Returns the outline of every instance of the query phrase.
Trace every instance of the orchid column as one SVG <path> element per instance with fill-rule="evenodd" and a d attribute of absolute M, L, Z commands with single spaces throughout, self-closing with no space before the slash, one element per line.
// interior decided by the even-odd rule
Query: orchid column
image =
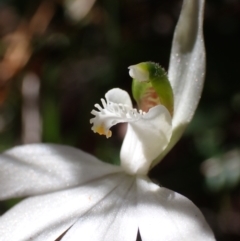
<path fill-rule="evenodd" d="M 141 110 L 133 109 L 131 100 L 127 92 L 117 88 L 108 91 L 102 101 L 102 106 L 95 104 L 96 109 L 91 112 L 94 116 L 91 120 L 93 131 L 111 137 L 110 127 L 120 122 L 128 122 L 128 130 L 121 151 L 121 166 L 115 166 L 102 162 L 93 156 L 71 147 L 51 144 L 42 144 L 26 145 L 13 148 L 0 155 L 0 199 L 31 196 L 22 201 L 0 217 L 0 240 L 9 241 L 53 241 L 62 235 L 61 241 L 135 241 L 139 231 L 143 241 L 184 241 L 188 240 L 201 241 L 210 241 L 215 240 L 212 232 L 198 208 L 189 200 L 181 195 L 163 187 L 154 184 L 147 176 L 148 172 L 174 144 L 179 138 L 194 112 L 200 96 L 203 83 L 205 60 L 202 33 L 203 10 L 204 0 L 185 0 L 183 6 L 179 22 L 176 29 L 171 57 L 169 75 L 157 64 L 146 62 L 130 67 L 130 74 L 134 79 L 133 86 L 135 98 Z"/>

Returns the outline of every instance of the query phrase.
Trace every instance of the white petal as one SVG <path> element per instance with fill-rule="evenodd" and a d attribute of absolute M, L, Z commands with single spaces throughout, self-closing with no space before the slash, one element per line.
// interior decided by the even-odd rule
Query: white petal
<path fill-rule="evenodd" d="M 95 104 L 95 108 L 98 110 L 92 110 L 91 114 L 95 116 L 94 118 L 90 119 L 90 123 L 94 125 L 91 128 L 94 132 L 102 135 L 106 135 L 107 138 L 111 137 L 112 133 L 109 129 L 114 125 L 124 122 L 134 121 L 139 118 L 140 118 L 141 114 L 137 112 L 137 109 L 132 109 L 132 105 L 131 100 L 127 92 L 121 89 L 115 88 L 107 92 L 105 96 L 107 102 L 103 99 L 101 99 L 103 107 L 102 108 L 99 104 Z"/>
<path fill-rule="evenodd" d="M 203 37 L 203 22 L 204 0 L 185 0 L 182 9 L 180 17 L 174 34 L 169 67 L 169 79 L 173 88 L 174 96 L 173 134 L 170 144 L 162 156 L 166 154 L 179 139 L 187 125 L 191 120 L 195 111 L 200 98 L 203 86 L 205 73 L 205 51 Z"/>
<path fill-rule="evenodd" d="M 31 144 L 33 145 L 28 145 L 16 147 L 0 155 L 0 199 L 2 200 L 8 198 L 45 193 L 51 191 L 62 189 L 82 184 L 91 180 L 108 174 L 114 172 L 122 171 L 120 167 L 115 166 L 101 162 L 94 157 L 80 150 L 74 148 L 61 145 L 45 144 Z"/>
<path fill-rule="evenodd" d="M 170 140 L 172 131 L 171 126 L 171 117 L 168 111 L 164 106 L 159 105 L 152 108 L 140 119 L 138 121 L 129 123 L 128 129 L 123 143 L 120 155 L 121 155 L 121 165 L 125 171 L 131 174 L 136 174 L 136 173 L 144 175 L 148 172 L 152 161 L 165 149 Z"/>
<path fill-rule="evenodd" d="M 123 90 L 118 88 L 116 88 L 109 90 L 105 95 L 105 97 L 108 103 L 111 102 L 118 104 L 122 104 L 127 105 L 132 108 L 132 102 L 129 95 L 126 91 Z"/>
<path fill-rule="evenodd" d="M 130 123 L 123 144 L 121 151 L 121 165 L 126 172 L 130 174 L 139 174 L 144 175 L 147 173 L 152 162 L 166 147 L 169 142 L 172 133 L 171 126 L 171 115 L 165 107 L 161 105 L 156 106 L 152 108 L 146 113 L 140 110 L 139 112 L 128 105 L 126 103 L 130 101 L 128 93 L 120 89 L 112 89 L 106 95 L 107 103 L 102 98 L 102 108 L 99 104 L 95 105 L 98 111 L 94 110 L 91 112 L 95 117 L 90 120 L 93 125 L 92 130 L 101 134 L 103 134 L 110 138 L 111 132 L 109 129 L 114 125 L 118 123 L 125 122 Z M 121 104 L 121 101 L 125 103 Z"/>
<path fill-rule="evenodd" d="M 114 125 L 125 122 L 134 122 L 142 118 L 143 112 L 132 108 L 132 104 L 129 96 L 127 92 L 123 90 L 119 89 L 112 89 L 106 93 L 105 97 L 106 97 L 107 102 L 103 99 L 101 99 L 103 107 L 97 104 L 95 106 L 97 110 L 92 110 L 91 115 L 92 113 L 95 117 L 89 120 L 92 125 L 93 123 L 92 129 L 96 134 L 96 132 L 102 135 L 106 135 L 107 138 L 111 137 L 111 132 L 109 129 Z"/>
<path fill-rule="evenodd" d="M 52 241 L 56 239 L 76 222 L 81 215 L 85 215 L 105 199 L 112 195 L 121 182 L 125 178 L 125 174 L 113 174 L 94 181 L 82 186 L 68 190 L 60 191 L 53 193 L 29 198 L 21 202 L 6 213 L 0 218 L 0 239 L 6 241 L 28 241 L 32 240 L 37 241 Z M 102 213 L 101 218 L 101 222 L 104 222 L 104 216 Z M 80 235 L 76 240 L 82 240 Z"/>
<path fill-rule="evenodd" d="M 126 175 L 122 181 L 111 193 L 103 199 L 95 206 L 81 217 L 78 221 L 66 234 L 61 241 L 77 241 L 81 240 L 88 241 L 132 241 L 136 240 L 138 228 L 135 218 L 136 196 L 135 198 L 136 193 L 135 178 Z"/>
<path fill-rule="evenodd" d="M 215 240 L 214 236 L 212 232 L 200 211 L 192 202 L 183 196 L 170 190 L 157 186 L 147 179 L 139 178 L 137 180 L 138 204 L 137 209 L 139 224 L 139 228 L 142 241 L 184 241 L 188 240 L 201 241 L 211 241 Z"/>

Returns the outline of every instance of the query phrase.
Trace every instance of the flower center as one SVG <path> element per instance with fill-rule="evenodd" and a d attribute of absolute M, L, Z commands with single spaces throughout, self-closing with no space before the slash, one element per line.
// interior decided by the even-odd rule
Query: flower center
<path fill-rule="evenodd" d="M 144 112 L 148 112 L 150 108 L 151 108 L 157 105 L 161 104 L 160 101 L 160 99 L 158 95 L 154 89 L 155 88 L 151 87 L 147 89 L 143 95 L 139 103 L 139 106 Z"/>

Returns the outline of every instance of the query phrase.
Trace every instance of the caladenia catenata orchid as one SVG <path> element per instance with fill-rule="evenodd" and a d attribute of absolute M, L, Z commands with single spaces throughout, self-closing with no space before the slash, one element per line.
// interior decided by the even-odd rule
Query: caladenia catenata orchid
<path fill-rule="evenodd" d="M 92 112 L 94 116 L 91 120 L 93 131 L 111 137 L 110 127 L 120 122 L 128 122 L 128 129 L 120 152 L 121 166 L 116 166 L 102 162 L 90 155 L 74 148 L 60 145 L 48 144 L 35 144 L 16 147 L 5 152 L 0 157 L 0 199 L 4 200 L 9 198 L 30 196 L 16 205 L 0 217 L 0 240 L 7 241 L 24 241 L 28 240 L 47 241 L 52 241 L 61 236 L 61 241 L 114 241 L 135 241 L 139 230 L 142 241 L 174 241 L 185 240 L 207 241 L 214 240 L 214 236 L 200 211 L 191 201 L 179 194 L 153 183 L 147 176 L 149 170 L 160 161 L 180 137 L 193 115 L 200 97 L 203 83 L 205 68 L 205 55 L 203 42 L 202 29 L 204 0 L 185 0 L 174 36 L 168 76 L 160 66 L 151 62 L 145 62 L 130 67 L 130 76 L 134 78 L 133 83 L 133 94 L 139 106 L 139 110 L 133 109 L 129 95 L 124 91 L 116 88 L 107 92 L 101 106 L 97 104 Z"/>
<path fill-rule="evenodd" d="M 102 106 L 95 104 L 96 109 L 91 112 L 95 117 L 90 120 L 93 125 L 92 130 L 100 134 L 106 135 L 106 137 L 110 137 L 112 133 L 109 129 L 114 125 L 124 122 L 128 123 L 127 132 L 123 142 L 120 154 L 121 166 L 125 172 L 131 175 L 142 175 L 146 176 L 154 159 L 165 149 L 169 142 L 172 134 L 172 129 L 173 99 L 173 94 L 172 89 L 165 72 L 158 64 L 150 62 L 146 62 L 131 66 L 129 66 L 129 75 L 133 78 L 133 94 L 140 108 L 139 111 L 133 108 L 130 97 L 126 91 L 116 88 L 109 91 L 105 94 L 106 101 L 101 98 Z"/>

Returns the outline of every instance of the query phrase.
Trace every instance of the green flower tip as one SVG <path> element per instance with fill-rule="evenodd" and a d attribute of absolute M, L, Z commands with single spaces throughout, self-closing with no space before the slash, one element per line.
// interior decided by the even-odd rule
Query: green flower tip
<path fill-rule="evenodd" d="M 154 79 L 155 78 L 163 77 L 164 75 L 167 79 L 167 74 L 165 70 L 158 64 L 153 62 L 141 62 L 141 63 L 134 65 L 132 65 L 128 67 L 129 71 L 129 75 L 134 79 L 140 82 L 148 82 Z"/>
<path fill-rule="evenodd" d="M 148 66 L 147 62 L 142 62 L 144 63 L 141 63 L 134 65 L 128 67 L 129 71 L 129 75 L 134 79 L 135 79 L 140 82 L 145 82 L 149 81 L 149 73 Z"/>
<path fill-rule="evenodd" d="M 129 69 L 129 74 L 133 79 L 132 92 L 133 90 L 133 96 L 137 103 L 139 108 L 144 111 L 148 111 L 152 107 L 161 104 L 165 106 L 169 111 L 172 116 L 173 114 L 173 92 L 166 72 L 159 64 L 152 62 L 143 62 L 138 64 L 130 66 Z"/>

